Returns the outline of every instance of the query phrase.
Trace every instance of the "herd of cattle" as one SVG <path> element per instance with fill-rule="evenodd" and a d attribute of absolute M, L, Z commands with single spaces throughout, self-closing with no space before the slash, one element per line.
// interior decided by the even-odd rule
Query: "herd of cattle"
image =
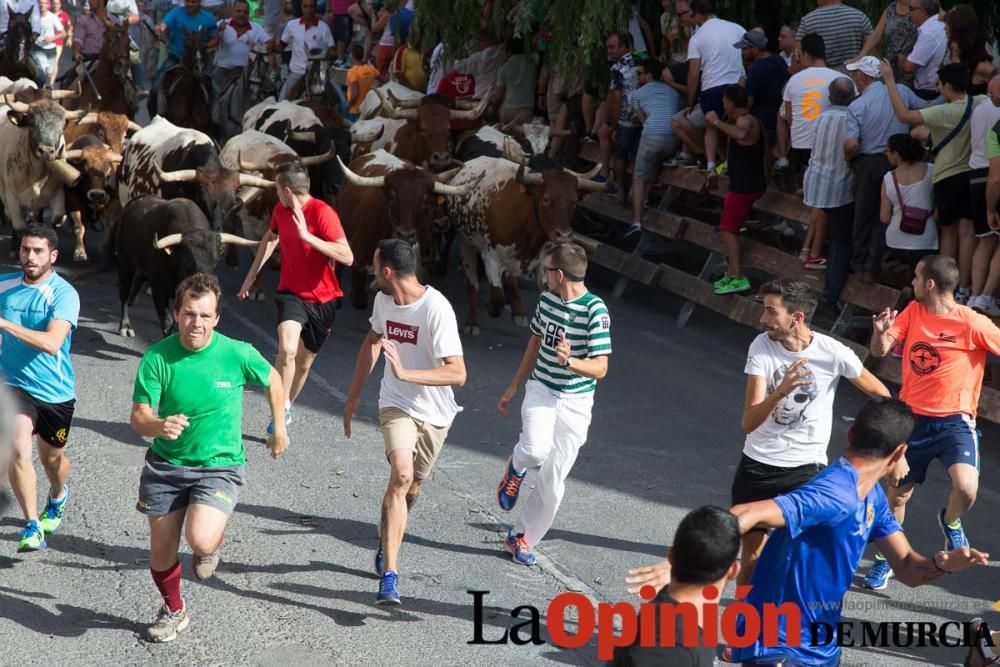
<path fill-rule="evenodd" d="M 113 226 L 102 255 L 117 266 L 122 311 L 120 334 L 134 336 L 127 309 L 148 283 L 164 334 L 172 326 L 169 303 L 175 284 L 196 271 L 214 272 L 224 256 L 231 266 L 238 264 L 237 245 L 254 245 L 262 238 L 277 200 L 273 181 L 279 165 L 296 160 L 310 170 L 312 193 L 336 207 L 358 261 L 351 270 L 350 299 L 355 308 L 366 308 L 371 259 L 379 239 L 403 238 L 418 246 L 423 271 L 445 271 L 453 239 L 458 238 L 470 292 L 465 332 L 478 335 L 477 294 L 480 259 L 490 286 L 489 313 L 496 317 L 509 302 L 517 324 L 527 324 L 527 312 L 517 288 L 517 278 L 536 272 L 544 245 L 569 239 L 576 203 L 583 193 L 604 189 L 590 174 L 575 173 L 543 155 L 550 133 L 542 124 L 500 129 L 479 123 L 487 102 L 459 101 L 440 95 L 423 96 L 392 82 L 370 92 L 357 122 L 349 123 L 320 101 L 276 102 L 270 97 L 245 112 L 241 131 L 220 145 L 208 135 L 158 116 L 146 127 L 139 127 L 129 109 L 109 109 L 113 101 L 92 100 L 82 109 L 80 91 L 37 89 L 28 79 L 13 81 L 0 76 L 0 201 L 16 238 L 30 217 L 39 220 L 46 208 L 56 226 L 70 215 L 76 239 L 74 261 L 87 261 L 86 229 L 102 220 Z"/>

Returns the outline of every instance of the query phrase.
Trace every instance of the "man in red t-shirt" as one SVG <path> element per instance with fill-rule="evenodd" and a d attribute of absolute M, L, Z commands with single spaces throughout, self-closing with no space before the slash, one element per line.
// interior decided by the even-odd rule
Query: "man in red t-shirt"
<path fill-rule="evenodd" d="M 337 214 L 329 205 L 309 195 L 310 181 L 307 170 L 298 163 L 286 163 L 277 170 L 276 185 L 279 203 L 273 211 L 270 226 L 260 244 L 254 261 L 237 296 L 240 300 L 246 299 L 260 269 L 280 243 L 282 262 L 278 288 L 275 298 L 277 309 L 278 352 L 275 367 L 281 375 L 286 392 L 285 424 L 291 421 L 290 406 L 303 387 L 316 356 L 332 329 L 336 307 L 335 301 L 343 295 L 334 271 L 335 261 L 350 267 L 354 258 Z M 273 431 L 273 422 L 268 425 L 268 435 Z"/>

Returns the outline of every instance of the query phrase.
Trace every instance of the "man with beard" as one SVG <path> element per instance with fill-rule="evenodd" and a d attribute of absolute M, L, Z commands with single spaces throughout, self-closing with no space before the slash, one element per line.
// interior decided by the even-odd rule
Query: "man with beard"
<path fill-rule="evenodd" d="M 732 487 L 732 504 L 736 505 L 770 499 L 793 490 L 805 483 L 826 466 L 835 391 L 841 377 L 845 377 L 870 396 L 890 396 L 888 389 L 867 369 L 852 350 L 832 337 L 811 330 L 805 318 L 815 309 L 816 296 L 804 282 L 783 279 L 771 281 L 760 288 L 764 309 L 760 322 L 766 330 L 751 343 L 745 369 L 747 380 L 742 426 L 747 435 Z M 748 583 L 767 536 L 766 530 L 755 528 L 742 535 L 742 567 L 738 579 L 739 585 Z"/>
<path fill-rule="evenodd" d="M 986 353 L 1000 354 L 1000 329 L 987 317 L 956 303 L 954 295 L 959 279 L 958 265 L 953 258 L 943 255 L 928 255 L 918 263 L 912 283 L 914 298 L 901 313 L 887 309 L 873 317 L 873 334 L 869 349 L 875 357 L 885 356 L 898 341 L 903 344 L 902 385 L 900 397 L 916 415 L 916 425 L 907 442 L 904 473 L 887 489 L 890 508 L 901 525 L 906 505 L 916 486 L 924 482 L 929 464 L 937 458 L 945 468 L 951 480 L 951 492 L 946 506 L 938 512 L 937 521 L 945 537 L 945 549 L 950 550 L 969 545 L 960 517 L 971 508 L 977 496 L 979 480 L 979 435 L 975 422 L 986 361 Z M 877 553 L 875 562 L 863 582 L 863 586 L 876 590 L 885 589 L 893 572 L 886 559 Z"/>
<path fill-rule="evenodd" d="M 200 273 L 186 279 L 176 288 L 174 314 L 178 332 L 153 345 L 142 357 L 135 380 L 130 424 L 135 432 L 153 440 L 143 463 L 136 509 L 148 516 L 150 531 L 150 573 L 164 601 L 154 623 L 146 631 L 150 642 L 169 642 L 189 625 L 188 609 L 181 595 L 181 565 L 177 553 L 183 530 L 193 553 L 193 571 L 199 580 L 209 579 L 217 569 L 224 533 L 245 478 L 245 452 L 241 429 L 244 386 L 251 383 L 264 387 L 276 426 L 267 443 L 274 458 L 286 450 L 289 443 L 283 420 L 284 392 L 280 375 L 251 344 L 229 338 L 215 331 L 221 312 L 221 291 L 216 276 Z"/>
<path fill-rule="evenodd" d="M 416 276 L 417 259 L 413 246 L 399 239 L 387 239 L 380 242 L 374 256 L 375 277 L 380 290 L 375 298 L 369 331 L 361 346 L 343 414 L 344 434 L 351 437 L 351 422 L 358 409 L 362 389 L 382 351 L 387 358 L 379 394 L 379 424 L 384 440 L 386 457 L 390 465 L 390 478 L 382 502 L 379 529 L 380 542 L 374 558 L 374 568 L 381 581 L 375 603 L 399 605 L 398 558 L 409 513 L 443 446 L 453 420 L 461 408 L 455 403 L 452 387 L 465 385 L 466 371 L 461 341 L 453 308 L 446 298 L 433 287 L 421 285 Z"/>
<path fill-rule="evenodd" d="M 0 275 L 0 366 L 17 403 L 13 440 L 13 457 L 9 468 L 10 482 L 26 522 L 20 533 L 19 551 L 36 551 L 47 547 L 45 535 L 55 532 L 61 525 L 69 496 L 68 479 L 70 464 L 64 453 L 75 408 L 75 379 L 70 357 L 71 331 L 77 327 L 80 303 L 76 290 L 52 269 L 58 255 L 58 237 L 51 228 L 33 224 L 22 233 L 20 251 L 21 272 Z M 38 455 L 50 484 L 45 508 L 40 517 L 37 511 L 37 484 L 32 458 L 32 439 L 37 434 Z"/>

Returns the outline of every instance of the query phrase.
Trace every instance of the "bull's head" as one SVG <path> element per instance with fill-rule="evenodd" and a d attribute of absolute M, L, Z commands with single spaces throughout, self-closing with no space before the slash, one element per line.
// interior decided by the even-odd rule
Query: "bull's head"
<path fill-rule="evenodd" d="M 549 240 L 553 242 L 568 242 L 573 237 L 571 224 L 580 192 L 603 191 L 607 185 L 591 180 L 599 171 L 601 165 L 597 165 L 590 173 L 582 174 L 567 169 L 536 171 L 526 169 L 526 165 L 523 161 L 516 172 L 516 180 L 524 191 L 531 194 L 535 205 L 536 217 Z"/>
<path fill-rule="evenodd" d="M 91 133 L 98 137 L 107 144 L 115 153 L 122 153 L 124 149 L 124 140 L 127 133 L 139 131 L 143 128 L 124 114 L 119 114 L 111 112 L 89 112 L 78 121 L 79 125 L 94 125 L 95 129 Z"/>
<path fill-rule="evenodd" d="M 246 172 L 252 171 L 261 172 L 274 171 L 282 164 L 293 161 L 298 161 L 302 166 L 307 167 L 319 165 L 329 161 L 336 157 L 336 148 L 332 145 L 327 153 L 313 156 L 308 156 L 296 158 L 296 156 L 290 155 L 281 155 L 275 156 L 265 162 L 259 162 L 250 160 L 243 158 L 241 153 L 237 157 L 240 170 Z"/>
<path fill-rule="evenodd" d="M 231 234 L 201 229 L 189 232 L 169 234 L 161 239 L 154 236 L 154 247 L 170 257 L 174 278 L 178 281 L 199 272 L 214 274 L 224 252 L 224 245 L 229 243 L 247 246 L 256 246 L 258 242 Z"/>
<path fill-rule="evenodd" d="M 121 154 L 113 151 L 108 147 L 89 146 L 82 148 L 72 148 L 65 152 L 65 159 L 83 172 L 85 183 L 87 198 L 91 205 L 98 208 L 103 207 L 109 200 L 117 167 L 123 159 Z"/>
<path fill-rule="evenodd" d="M 250 186 L 260 188 L 274 188 L 274 182 L 257 176 L 246 174 L 224 167 L 215 159 L 196 169 L 186 169 L 167 172 L 162 171 L 159 165 L 154 163 L 155 168 L 161 183 L 196 183 L 203 194 L 210 212 L 212 229 L 217 230 L 222 229 L 224 221 L 237 213 L 243 202 L 235 195 L 241 186 Z"/>
<path fill-rule="evenodd" d="M 66 120 L 66 113 L 54 100 L 42 99 L 30 104 L 24 104 L 11 99 L 10 95 L 4 94 L 4 101 L 9 107 L 6 114 L 11 123 L 28 131 L 30 149 L 36 158 L 47 161 L 58 158 L 64 147 L 63 133 Z"/>
<path fill-rule="evenodd" d="M 473 120 L 480 117 L 489 104 L 489 98 L 485 97 L 474 109 L 451 109 L 438 103 L 432 97 L 424 98 L 415 106 L 408 108 L 397 108 L 386 94 L 377 88 L 375 90 L 382 102 L 383 108 L 391 118 L 408 120 L 412 122 L 420 145 L 416 153 L 429 157 L 430 168 L 441 169 L 451 165 L 451 120 Z"/>

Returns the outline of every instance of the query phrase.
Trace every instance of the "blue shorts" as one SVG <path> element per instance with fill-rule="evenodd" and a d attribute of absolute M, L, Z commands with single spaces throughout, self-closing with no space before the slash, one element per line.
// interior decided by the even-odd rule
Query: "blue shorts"
<path fill-rule="evenodd" d="M 976 429 L 975 420 L 966 414 L 957 414 L 944 417 L 933 417 L 916 415 L 916 425 L 908 441 L 906 457 L 910 470 L 907 476 L 900 483 L 900 487 L 913 483 L 919 484 L 925 481 L 927 469 L 933 459 L 938 459 L 946 470 L 955 464 L 964 463 L 975 466 L 979 471 L 979 444 L 980 432 Z"/>
<path fill-rule="evenodd" d="M 721 120 L 725 115 L 723 104 L 723 92 L 730 84 L 719 86 L 700 91 L 699 105 L 702 112 L 706 114 L 710 111 L 715 111 Z"/>
<path fill-rule="evenodd" d="M 781 655 L 775 656 L 760 657 L 742 662 L 742 667 L 812 667 L 814 663 L 807 663 L 798 659 Z M 838 654 L 836 658 L 829 662 L 823 663 L 822 667 L 839 667 L 842 657 Z"/>

